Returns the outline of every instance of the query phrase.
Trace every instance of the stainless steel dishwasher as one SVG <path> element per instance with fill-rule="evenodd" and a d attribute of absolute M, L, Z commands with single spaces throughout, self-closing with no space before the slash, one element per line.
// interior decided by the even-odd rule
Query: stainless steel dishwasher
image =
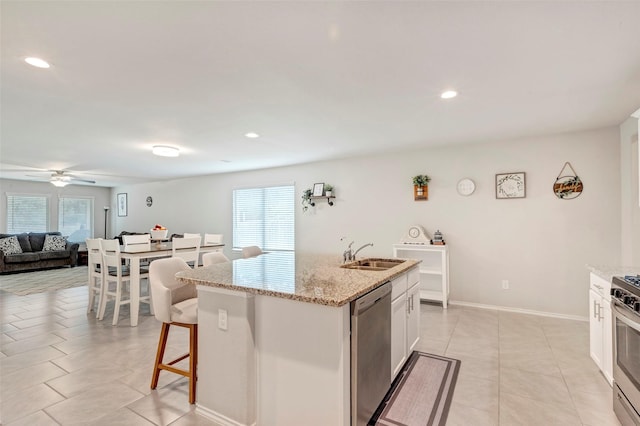
<path fill-rule="evenodd" d="M 391 384 L 391 283 L 387 282 L 376 289 L 351 302 L 351 426 L 366 425 L 383 399 Z"/>

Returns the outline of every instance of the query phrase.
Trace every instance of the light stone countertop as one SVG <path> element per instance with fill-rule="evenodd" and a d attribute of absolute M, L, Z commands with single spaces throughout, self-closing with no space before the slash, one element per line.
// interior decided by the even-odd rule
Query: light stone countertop
<path fill-rule="evenodd" d="M 614 276 L 635 275 L 640 274 L 640 266 L 623 266 L 601 265 L 587 265 L 587 269 L 596 275 L 609 282 L 611 282 Z"/>
<path fill-rule="evenodd" d="M 342 260 L 340 256 L 328 255 L 316 255 L 287 252 L 271 252 L 252 258 L 235 260 L 229 263 L 218 264 L 180 272 L 176 276 L 178 280 L 190 284 L 216 287 L 236 291 L 242 291 L 254 294 L 265 295 L 330 306 L 340 307 L 414 267 L 421 261 L 415 260 L 408 260 L 394 267 L 384 271 L 371 271 L 341 268 Z"/>

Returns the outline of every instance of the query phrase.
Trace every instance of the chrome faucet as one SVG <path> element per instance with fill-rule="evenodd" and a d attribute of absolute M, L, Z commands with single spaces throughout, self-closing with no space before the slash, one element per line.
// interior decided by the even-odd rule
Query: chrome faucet
<path fill-rule="evenodd" d="M 354 243 L 354 241 L 352 241 L 348 246 L 347 251 L 346 249 L 343 253 L 343 263 L 353 260 L 353 255 L 351 249 L 351 248 Z"/>
<path fill-rule="evenodd" d="M 368 243 L 366 244 L 365 244 L 359 248 L 353 253 L 351 261 L 352 260 L 356 260 L 356 257 L 357 253 L 363 249 L 368 246 L 373 246 L 373 243 Z"/>

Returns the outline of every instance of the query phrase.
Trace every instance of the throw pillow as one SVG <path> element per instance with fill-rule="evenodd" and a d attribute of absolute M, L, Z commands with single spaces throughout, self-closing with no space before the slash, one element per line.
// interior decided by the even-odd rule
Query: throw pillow
<path fill-rule="evenodd" d="M 62 236 L 50 235 L 46 235 L 42 251 L 56 251 L 65 250 L 66 246 L 66 238 Z"/>
<path fill-rule="evenodd" d="M 5 255 L 15 254 L 22 253 L 22 249 L 19 243 L 17 236 L 13 236 L 1 239 L 0 240 L 0 250 L 4 252 Z"/>

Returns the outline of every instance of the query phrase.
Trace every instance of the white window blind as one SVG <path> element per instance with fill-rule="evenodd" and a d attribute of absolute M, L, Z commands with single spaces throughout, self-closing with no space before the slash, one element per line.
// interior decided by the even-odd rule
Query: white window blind
<path fill-rule="evenodd" d="M 89 197 L 60 197 L 58 205 L 58 230 L 63 235 L 68 237 L 68 241 L 82 243 L 88 238 L 93 237 L 93 198 Z"/>
<path fill-rule="evenodd" d="M 45 232 L 49 230 L 49 200 L 48 196 L 44 195 L 7 194 L 7 233 L 38 232 Z"/>
<path fill-rule="evenodd" d="M 238 189 L 233 191 L 233 247 L 237 249 L 248 246 L 257 245 L 264 251 L 294 250 L 295 233 L 294 220 L 295 216 L 294 185 L 258 188 Z"/>

